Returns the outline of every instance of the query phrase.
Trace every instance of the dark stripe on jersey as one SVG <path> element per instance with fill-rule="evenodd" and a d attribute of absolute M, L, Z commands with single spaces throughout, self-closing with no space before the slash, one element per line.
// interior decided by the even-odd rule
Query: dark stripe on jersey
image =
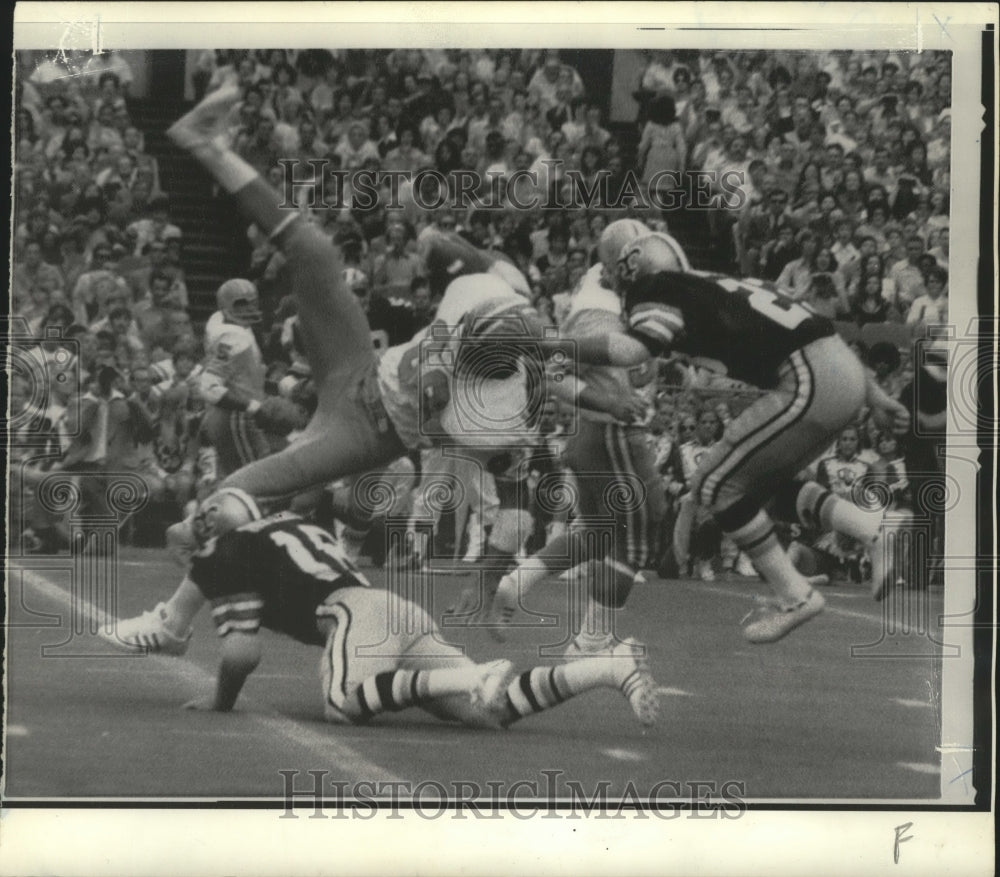
<path fill-rule="evenodd" d="M 790 405 L 743 437 L 710 472 L 706 473 L 703 479 L 703 483 L 709 480 L 710 476 L 724 466 L 735 455 L 744 449 L 761 432 L 767 429 L 787 415 L 789 410 L 800 402 L 798 394 L 801 385 L 801 379 L 797 368 L 792 364 L 793 371 L 796 376 L 796 389 Z M 785 426 L 785 430 L 791 429 L 801 420 L 811 408 L 815 397 L 815 375 L 803 351 L 797 350 L 802 356 L 802 361 L 809 376 L 810 388 L 805 404 L 798 416 Z M 722 486 L 732 473 L 729 473 L 714 486 L 708 502 L 703 504 L 709 508 L 715 503 Z M 738 465 L 743 465 L 752 456 L 752 452 Z"/>

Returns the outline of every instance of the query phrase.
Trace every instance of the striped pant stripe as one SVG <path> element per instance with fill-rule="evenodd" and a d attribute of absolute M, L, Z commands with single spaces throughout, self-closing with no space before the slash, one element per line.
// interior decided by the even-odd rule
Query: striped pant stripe
<path fill-rule="evenodd" d="M 347 638 L 352 619 L 351 612 L 343 602 L 325 605 L 323 614 L 326 618 L 332 616 L 336 621 L 336 628 L 330 641 L 328 641 L 324 658 L 328 663 L 330 680 L 326 695 L 330 704 L 341 710 L 348 696 L 345 686 L 348 667 Z"/>
<path fill-rule="evenodd" d="M 815 394 L 815 383 L 813 371 L 803 351 L 794 351 L 789 359 L 795 379 L 795 385 L 790 404 L 739 439 L 713 469 L 703 474 L 699 491 L 701 502 L 706 508 L 713 509 L 725 481 L 759 449 L 783 432 L 791 428 L 806 415 L 813 403 Z"/>

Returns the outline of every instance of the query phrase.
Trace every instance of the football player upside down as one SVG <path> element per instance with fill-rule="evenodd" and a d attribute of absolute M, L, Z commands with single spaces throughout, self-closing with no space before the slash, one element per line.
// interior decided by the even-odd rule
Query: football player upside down
<path fill-rule="evenodd" d="M 209 95 L 167 131 L 172 141 L 192 154 L 233 198 L 245 216 L 259 227 L 283 250 L 298 316 L 298 337 L 316 389 L 317 409 L 299 436 L 284 450 L 252 462 L 227 476 L 220 487 L 239 489 L 259 503 L 281 506 L 302 492 L 347 476 L 384 468 L 411 449 L 444 443 L 488 446 L 495 454 L 498 445 L 520 446 L 530 439 L 545 390 L 541 357 L 543 325 L 525 297 L 517 291 L 516 269 L 446 234 L 433 235 L 422 243 L 428 269 L 446 275 L 453 264 L 472 272 L 449 282 L 434 322 L 408 343 L 376 356 L 362 306 L 343 278 L 343 263 L 338 249 L 297 211 L 281 208 L 279 195 L 231 148 L 222 130 L 224 119 L 241 94 L 235 85 L 226 85 Z M 119 623 L 114 643 L 176 653 L 184 650 L 192 621 L 205 599 L 186 579 L 166 602 L 136 618 Z M 168 531 L 168 542 L 177 549 L 191 551 L 191 517 Z M 587 389 L 564 381 L 559 390 L 574 397 Z"/>

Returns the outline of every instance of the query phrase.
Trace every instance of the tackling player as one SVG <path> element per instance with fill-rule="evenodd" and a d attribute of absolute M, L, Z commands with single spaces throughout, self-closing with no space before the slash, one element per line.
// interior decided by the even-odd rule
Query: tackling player
<path fill-rule="evenodd" d="M 189 702 L 186 707 L 230 711 L 234 706 L 245 681 L 261 660 L 261 647 L 257 633 L 262 626 L 323 649 L 320 666 L 326 719 L 337 723 L 363 723 L 380 713 L 418 706 L 440 717 L 476 727 L 506 727 L 520 719 L 555 706 L 583 692 L 602 687 L 620 689 L 644 726 L 654 724 L 658 707 L 656 686 L 643 657 L 646 648 L 630 640 L 607 654 L 563 667 L 537 667 L 518 674 L 506 659 L 480 665 L 442 641 L 434 623 L 423 609 L 384 589 L 373 588 L 349 561 L 332 534 L 300 517 L 284 512 L 264 518 L 252 498 L 239 489 L 223 489 L 203 504 L 194 522 L 198 544 L 188 578 L 212 604 L 212 615 L 223 647 L 214 696 Z"/>
<path fill-rule="evenodd" d="M 910 419 L 905 408 L 886 395 L 834 329 L 832 322 L 777 292 L 771 284 L 689 271 L 683 252 L 672 238 L 655 233 L 627 244 L 618 258 L 618 285 L 628 330 L 560 346 L 583 362 L 632 366 L 675 351 L 710 362 L 736 380 L 770 391 L 727 425 L 723 438 L 703 459 L 691 489 L 723 529 L 748 556 L 775 593 L 774 604 L 758 608 L 745 619 L 743 633 L 750 642 L 773 642 L 821 612 L 826 601 L 794 567 L 779 542 L 763 504 L 773 497 L 778 516 L 838 531 L 872 547 L 873 594 L 880 599 L 891 572 L 885 550 L 883 516 L 841 499 L 814 482 L 793 482 L 798 472 L 825 450 L 832 438 L 867 404 L 883 428 L 905 429 Z"/>

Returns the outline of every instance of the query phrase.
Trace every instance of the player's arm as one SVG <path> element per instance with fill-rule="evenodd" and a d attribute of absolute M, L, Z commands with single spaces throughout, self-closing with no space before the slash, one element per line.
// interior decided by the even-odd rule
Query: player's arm
<path fill-rule="evenodd" d="M 895 432 L 904 432 L 909 429 L 910 415 L 904 405 L 893 399 L 877 384 L 874 374 L 866 369 L 866 402 L 872 411 L 872 416 L 878 426 L 883 429 L 891 429 Z"/>
<path fill-rule="evenodd" d="M 561 381 L 549 383 L 550 393 L 554 398 L 571 405 L 581 407 L 585 409 L 609 414 L 617 420 L 627 423 L 640 419 L 645 413 L 647 403 L 637 394 L 621 395 L 595 389 L 572 375 L 567 375 Z"/>
<path fill-rule="evenodd" d="M 640 336 L 630 333 L 613 332 L 608 334 L 577 339 L 544 339 L 540 343 L 548 357 L 561 354 L 580 363 L 601 366 L 611 366 L 632 367 L 643 364 L 654 355 L 661 355 L 661 350 L 653 351 L 649 342 Z"/>
<path fill-rule="evenodd" d="M 212 709 L 221 712 L 231 711 L 247 678 L 258 666 L 261 656 L 261 649 L 258 634 L 232 631 L 222 639 L 222 655 L 217 677 L 216 690 Z"/>

